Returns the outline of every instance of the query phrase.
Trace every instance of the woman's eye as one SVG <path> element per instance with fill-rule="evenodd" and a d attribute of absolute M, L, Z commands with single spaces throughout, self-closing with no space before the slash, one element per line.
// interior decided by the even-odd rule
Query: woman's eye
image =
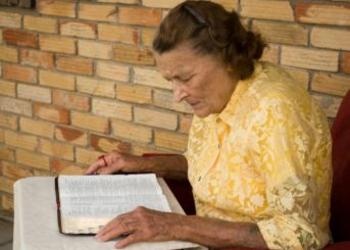
<path fill-rule="evenodd" d="M 183 82 L 189 82 L 187 81 L 191 80 L 192 76 L 188 77 L 182 78 L 179 80 Z"/>

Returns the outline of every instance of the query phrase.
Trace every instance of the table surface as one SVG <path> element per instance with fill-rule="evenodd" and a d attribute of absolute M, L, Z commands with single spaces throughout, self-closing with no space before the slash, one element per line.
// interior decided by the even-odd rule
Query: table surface
<path fill-rule="evenodd" d="M 98 242 L 91 236 L 69 236 L 58 233 L 57 215 L 54 186 L 54 177 L 29 177 L 16 182 L 14 188 L 15 217 L 14 220 L 14 229 L 13 250 L 98 250 L 113 250 L 116 240 L 107 242 Z M 141 249 L 146 249 L 159 250 L 174 249 L 199 246 L 191 243 L 178 241 L 171 241 L 164 243 L 136 243 L 124 248 L 128 250 Z M 166 184 L 163 179 L 158 179 L 161 186 L 169 202 L 172 211 L 179 213 L 183 213 L 182 209 Z"/>

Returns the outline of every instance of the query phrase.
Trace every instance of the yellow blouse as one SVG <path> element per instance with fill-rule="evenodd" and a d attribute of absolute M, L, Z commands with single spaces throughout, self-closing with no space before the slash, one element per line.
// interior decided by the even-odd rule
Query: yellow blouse
<path fill-rule="evenodd" d="M 220 114 L 213 114 L 204 118 L 194 117 L 190 132 L 188 147 L 186 154 L 189 166 L 188 176 L 194 191 L 197 215 L 232 221 L 253 222 L 257 224 L 269 248 L 274 249 L 320 249 L 330 240 L 329 221 L 330 192 L 332 175 L 331 168 L 331 142 L 327 120 L 319 107 L 303 88 L 294 81 L 281 69 L 268 63 L 257 63 L 253 76 L 247 80 L 239 82 L 228 104 Z"/>

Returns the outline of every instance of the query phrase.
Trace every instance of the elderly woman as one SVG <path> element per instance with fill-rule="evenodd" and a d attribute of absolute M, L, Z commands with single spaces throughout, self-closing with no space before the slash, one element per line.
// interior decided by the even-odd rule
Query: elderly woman
<path fill-rule="evenodd" d="M 185 155 L 161 156 L 147 158 L 115 152 L 110 153 L 90 166 L 87 173 L 97 172 L 103 174 L 118 172 L 154 172 L 161 176 L 176 178 L 188 178 L 192 186 L 196 205 L 196 216 L 188 216 L 140 208 L 115 218 L 96 235 L 98 239 L 104 241 L 123 235 L 128 235 L 117 243 L 117 247 L 123 247 L 133 242 L 146 241 L 185 240 L 212 247 L 241 246 L 259 248 L 284 249 L 320 249 L 331 239 L 328 225 L 331 179 L 330 154 L 330 137 L 327 121 L 319 107 L 301 86 L 279 67 L 263 62 L 258 62 L 265 46 L 260 37 L 244 28 L 235 12 L 230 13 L 218 4 L 205 1 L 187 1 L 173 8 L 161 24 L 153 44 L 157 65 L 160 72 L 172 85 L 176 101 L 185 101 L 192 107 L 194 115 L 189 136 L 188 149 Z"/>

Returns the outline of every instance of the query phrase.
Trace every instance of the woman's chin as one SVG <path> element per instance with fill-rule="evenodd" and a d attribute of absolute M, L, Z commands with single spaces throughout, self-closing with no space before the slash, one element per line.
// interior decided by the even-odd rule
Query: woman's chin
<path fill-rule="evenodd" d="M 208 116 L 209 114 L 210 116 L 210 112 L 206 109 L 200 108 L 196 109 L 193 109 L 193 113 L 197 116 L 201 118 L 204 118 Z"/>

